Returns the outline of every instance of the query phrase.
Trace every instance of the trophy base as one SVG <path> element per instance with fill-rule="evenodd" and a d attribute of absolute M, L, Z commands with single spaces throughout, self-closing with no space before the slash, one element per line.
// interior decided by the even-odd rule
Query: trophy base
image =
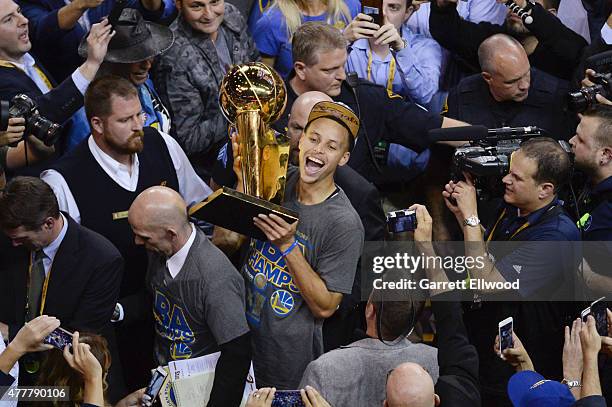
<path fill-rule="evenodd" d="M 260 214 L 274 214 L 282 218 L 287 222 L 291 224 L 298 220 L 298 213 L 294 211 L 273 203 L 242 193 L 226 187 L 224 187 L 214 192 L 205 200 L 193 206 L 189 211 L 189 215 L 213 224 L 256 239 L 263 240 L 267 240 L 265 234 L 254 224 L 252 219 Z"/>

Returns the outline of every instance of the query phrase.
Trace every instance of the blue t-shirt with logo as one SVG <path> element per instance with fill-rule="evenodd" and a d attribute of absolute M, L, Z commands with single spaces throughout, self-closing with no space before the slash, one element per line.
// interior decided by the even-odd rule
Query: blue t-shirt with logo
<path fill-rule="evenodd" d="M 254 40 L 259 51 L 263 54 L 275 57 L 275 63 L 274 67 L 284 79 L 286 78 L 293 67 L 292 52 L 291 43 L 288 34 L 284 16 L 278 7 L 273 6 L 264 12 L 262 17 L 258 20 L 252 33 Z M 352 19 L 360 12 L 361 6 L 359 0 L 345 0 Z M 318 16 L 302 16 L 302 23 L 313 21 L 327 21 L 328 17 L 327 12 Z M 340 29 L 344 29 L 350 22 L 342 19 L 333 23 L 333 25 Z M 254 7 L 259 10 L 257 2 Z"/>

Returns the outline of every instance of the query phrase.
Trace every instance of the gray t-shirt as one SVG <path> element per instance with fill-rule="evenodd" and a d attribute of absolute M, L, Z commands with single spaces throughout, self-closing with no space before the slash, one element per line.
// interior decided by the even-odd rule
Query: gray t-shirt
<path fill-rule="evenodd" d="M 244 282 L 239 273 L 223 253 L 211 243 L 201 230 L 196 229 L 196 236 L 183 266 L 173 279 L 166 267 L 166 259 L 158 254 L 150 254 L 147 278 L 147 285 L 154 297 L 153 310 L 156 330 L 155 353 L 158 363 L 164 365 L 173 360 L 193 358 L 219 351 L 217 347 L 249 332 L 249 328 L 245 317 Z"/>
<path fill-rule="evenodd" d="M 322 328 L 323 320 L 315 318 L 302 298 L 279 250 L 269 242 L 252 239 L 246 264 L 243 269 L 247 287 L 247 319 L 252 330 L 254 348 L 253 357 L 257 387 L 274 386 L 279 389 L 296 389 L 307 365 L 323 353 Z M 325 201 L 315 205 L 302 205 L 296 199 L 296 185 L 299 178 L 299 171 L 292 167 L 288 173 L 284 206 L 299 212 L 299 220 L 296 236 L 298 247 L 313 270 L 321 276 L 330 291 L 346 294 L 351 292 L 358 260 L 363 246 L 364 232 L 360 219 L 341 189 Z"/>

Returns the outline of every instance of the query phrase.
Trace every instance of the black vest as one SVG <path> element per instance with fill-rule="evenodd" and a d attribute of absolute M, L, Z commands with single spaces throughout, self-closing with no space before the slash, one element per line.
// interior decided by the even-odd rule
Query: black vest
<path fill-rule="evenodd" d="M 125 271 L 121 287 L 120 297 L 133 294 L 143 287 L 147 264 L 146 252 L 143 246 L 135 246 L 133 233 L 127 219 L 127 211 L 134 200 L 143 190 L 156 185 L 163 185 L 178 191 L 178 179 L 166 143 L 156 129 L 144 127 L 144 147 L 142 152 L 138 153 L 139 165 L 139 177 L 136 190 L 132 192 L 121 187 L 101 168 L 89 150 L 87 139 L 82 142 L 70 153 L 62 159 L 52 168 L 62 174 L 72 192 L 81 216 L 81 224 L 103 235 L 115 245 L 125 259 Z"/>

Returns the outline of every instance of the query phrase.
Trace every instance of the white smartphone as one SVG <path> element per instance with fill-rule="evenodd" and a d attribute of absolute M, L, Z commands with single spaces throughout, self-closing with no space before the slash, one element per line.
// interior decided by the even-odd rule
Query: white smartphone
<path fill-rule="evenodd" d="M 146 406 L 152 406 L 153 402 L 157 397 L 167 376 L 167 372 L 160 365 L 153 373 L 150 381 L 144 393 L 142 402 Z"/>
<path fill-rule="evenodd" d="M 581 312 L 580 316 L 582 321 L 585 322 L 586 322 L 586 320 L 591 311 L 591 307 L 590 306 L 581 311 Z"/>
<path fill-rule="evenodd" d="M 498 327 L 499 332 L 500 348 L 500 354 L 503 354 L 504 349 L 512 348 L 514 347 L 513 338 L 512 334 L 513 334 L 513 317 L 509 317 L 499 322 Z"/>

